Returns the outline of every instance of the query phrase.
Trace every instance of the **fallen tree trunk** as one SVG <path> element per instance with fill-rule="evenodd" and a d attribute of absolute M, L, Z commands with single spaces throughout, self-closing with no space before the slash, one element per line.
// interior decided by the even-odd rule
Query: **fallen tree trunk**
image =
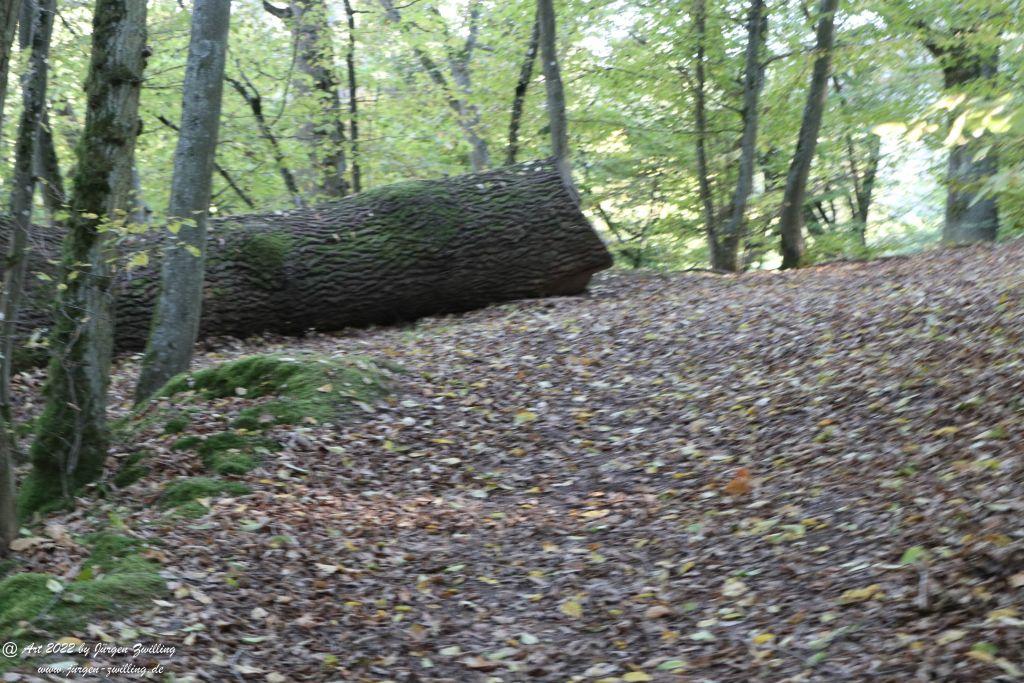
<path fill-rule="evenodd" d="M 552 161 L 526 163 L 486 172 L 436 180 L 406 182 L 371 190 L 310 209 L 234 216 L 210 221 L 201 335 L 245 336 L 262 332 L 291 334 L 411 320 L 427 315 L 459 312 L 515 299 L 583 292 L 592 274 L 612 265 L 609 253 L 566 190 Z M 143 349 L 148 334 L 152 307 L 159 286 L 158 241 L 134 247 L 150 251 L 149 266 L 118 274 L 115 343 L 120 351 Z M 55 269 L 47 260 L 56 257 L 60 235 L 40 226 L 29 269 L 53 280 L 35 282 L 19 325 L 24 334 L 41 338 L 50 321 Z M 0 226 L 6 233 L 9 224 L 3 219 Z"/>

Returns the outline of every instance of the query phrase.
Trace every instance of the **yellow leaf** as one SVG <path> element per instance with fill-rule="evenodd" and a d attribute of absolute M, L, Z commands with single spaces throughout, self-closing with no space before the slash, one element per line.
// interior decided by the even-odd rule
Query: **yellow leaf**
<path fill-rule="evenodd" d="M 534 421 L 538 417 L 536 413 L 529 411 L 521 411 L 515 414 L 514 421 L 515 425 L 519 425 Z"/>
<path fill-rule="evenodd" d="M 591 519 L 595 519 L 604 517 L 611 513 L 606 509 L 597 509 L 595 510 L 589 510 L 582 513 L 583 517 Z"/>
<path fill-rule="evenodd" d="M 143 267 L 149 264 L 149 255 L 145 252 L 139 252 L 132 254 L 127 263 L 128 271 L 138 267 Z"/>
<path fill-rule="evenodd" d="M 633 671 L 622 676 L 622 680 L 627 683 L 640 683 L 654 680 L 646 673 L 639 671 Z"/>
<path fill-rule="evenodd" d="M 839 598 L 839 603 L 844 605 L 865 602 L 875 598 L 884 598 L 884 592 L 879 584 L 873 584 L 863 588 L 846 590 Z"/>
<path fill-rule="evenodd" d="M 583 614 L 583 609 L 579 602 L 572 600 L 566 600 L 561 605 L 559 609 L 565 615 L 575 619 L 581 618 Z"/>
<path fill-rule="evenodd" d="M 771 641 L 775 638 L 774 634 L 770 633 L 762 633 L 754 636 L 753 640 L 754 644 L 758 645 L 762 645 Z"/>
<path fill-rule="evenodd" d="M 333 388 L 332 384 L 328 383 L 317 388 L 317 391 L 324 393 L 332 392 Z"/>

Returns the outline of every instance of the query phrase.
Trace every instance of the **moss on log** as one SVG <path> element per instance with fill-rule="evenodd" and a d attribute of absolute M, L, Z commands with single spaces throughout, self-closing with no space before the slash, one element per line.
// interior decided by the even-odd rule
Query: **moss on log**
<path fill-rule="evenodd" d="M 405 182 L 368 191 L 310 209 L 234 216 L 210 221 L 201 335 L 245 336 L 262 332 L 291 334 L 406 321 L 429 315 L 461 312 L 508 300 L 581 293 L 594 273 L 612 265 L 610 255 L 562 183 L 552 161 L 535 161 L 486 172 L 434 180 Z M 159 282 L 158 239 L 154 238 L 136 247 L 152 252 L 149 266 L 117 274 L 115 344 L 119 351 L 143 349 Z M 59 235 L 41 226 L 37 231 L 30 270 L 54 279 L 33 281 L 20 325 L 26 337 L 49 327 L 55 270 L 48 260 L 59 254 Z M 10 223 L 0 218 L 0 230 L 6 231 Z"/>

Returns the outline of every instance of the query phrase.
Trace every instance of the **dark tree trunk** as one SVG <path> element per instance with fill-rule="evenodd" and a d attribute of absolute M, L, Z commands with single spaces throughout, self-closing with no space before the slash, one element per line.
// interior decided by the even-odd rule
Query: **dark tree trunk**
<path fill-rule="evenodd" d="M 816 35 L 816 57 L 796 148 L 789 170 L 783 196 L 779 227 L 781 239 L 782 269 L 800 267 L 804 258 L 803 215 L 807 183 L 825 108 L 833 52 L 835 16 L 839 0 L 821 0 Z"/>
<path fill-rule="evenodd" d="M 302 126 L 300 134 L 308 149 L 312 166 L 314 191 L 321 198 L 343 197 L 348 191 L 345 150 L 346 138 L 336 75 L 334 71 L 334 50 L 331 36 L 329 9 L 326 0 L 292 0 L 286 9 L 279 9 L 264 0 L 264 6 L 269 12 L 286 20 L 294 37 L 296 52 L 296 66 L 308 80 L 296 80 L 298 93 L 315 97 L 318 103 L 317 117 Z"/>
<path fill-rule="evenodd" d="M 745 57 L 743 106 L 742 111 L 743 129 L 740 145 L 740 156 L 737 181 L 730 210 L 729 218 L 722 227 L 718 247 L 715 251 L 716 262 L 712 266 L 717 269 L 732 272 L 740 271 L 739 247 L 744 235 L 747 202 L 753 187 L 759 119 L 759 98 L 764 82 L 764 69 L 761 59 L 761 47 L 766 40 L 767 24 L 763 0 L 751 0 L 747 21 L 748 36 Z"/>
<path fill-rule="evenodd" d="M 411 320 L 424 316 L 464 311 L 507 300 L 583 292 L 592 274 L 612 265 L 610 255 L 565 188 L 552 160 L 524 163 L 487 172 L 437 180 L 408 182 L 371 190 L 310 209 L 270 214 L 243 215 L 210 221 L 200 336 L 222 335 L 243 336 L 267 331 L 290 334 Z M 137 350 L 145 344 L 149 329 L 149 319 L 159 282 L 156 245 L 148 246 L 154 255 L 148 267 L 120 275 L 117 284 L 116 349 Z M 29 282 L 32 305 L 27 305 L 22 335 L 49 324 L 52 290 L 39 281 Z M 39 250 L 31 267 L 47 271 L 46 250 Z"/>
<path fill-rule="evenodd" d="M 530 81 L 532 80 L 533 68 L 539 46 L 539 23 L 535 17 L 527 50 L 521 66 L 519 75 L 516 85 L 511 110 L 508 143 L 506 154 L 506 164 L 510 165 L 516 163 L 519 147 L 519 133 L 524 105 Z"/>
<path fill-rule="evenodd" d="M 348 85 L 349 126 L 349 138 L 351 157 L 352 192 L 358 192 L 362 191 L 362 170 L 360 165 L 359 148 L 358 103 L 357 95 L 358 91 L 355 65 L 356 31 L 355 12 L 351 0 L 344 0 L 348 31 L 348 49 L 346 53 L 346 62 Z"/>
<path fill-rule="evenodd" d="M 0 305 L 3 315 L 0 321 L 0 341 L 2 348 L 0 379 L 0 557 L 5 556 L 18 530 L 15 496 L 14 460 L 18 447 L 13 425 L 10 398 L 10 382 L 15 341 L 21 321 L 21 310 L 24 299 L 26 275 L 29 260 L 27 250 L 35 185 L 33 168 L 45 104 L 48 76 L 48 59 L 56 0 L 40 0 L 40 4 L 32 3 L 29 19 L 28 42 L 31 50 L 28 67 L 22 78 L 22 110 L 19 123 L 12 188 L 9 207 L 13 218 L 8 238 L 7 252 Z"/>
<path fill-rule="evenodd" d="M 856 225 L 858 241 L 861 246 L 867 246 L 866 233 L 874 191 L 878 168 L 881 158 L 881 137 L 870 133 L 866 142 L 868 148 L 867 157 L 864 168 L 860 169 L 856 161 L 856 150 L 852 139 L 848 139 L 848 151 L 854 188 L 854 200 L 851 204 L 851 211 Z"/>
<path fill-rule="evenodd" d="M 707 39 L 706 20 L 706 6 L 704 0 L 695 0 L 693 14 L 696 36 L 695 78 L 694 89 L 695 146 L 698 183 L 698 194 L 700 199 L 710 261 L 713 269 L 720 260 L 718 253 L 717 220 L 711 184 L 707 150 L 706 77 L 705 67 Z"/>
<path fill-rule="evenodd" d="M 48 112 L 44 109 L 40 126 L 35 165 L 45 209 L 51 224 L 56 223 L 58 215 L 66 209 L 66 198 L 63 180 L 57 155 L 53 135 L 52 126 Z"/>
<path fill-rule="evenodd" d="M 22 3 L 21 0 L 0 0 L 0 125 L 3 124 L 8 86 L 12 50 Z"/>
<path fill-rule="evenodd" d="M 976 138 L 968 134 L 950 148 L 947 167 L 947 196 L 943 237 L 944 243 L 959 244 L 996 240 L 999 223 L 997 200 L 993 197 L 979 197 L 981 185 L 998 171 L 998 156 L 992 148 L 990 136 L 986 135 Z M 941 51 L 939 58 L 943 66 L 944 85 L 947 90 L 955 92 L 980 81 L 995 78 L 999 62 L 998 48 L 983 55 L 963 45 Z M 959 109 L 950 113 L 950 124 L 962 113 Z"/>
<path fill-rule="evenodd" d="M 63 288 L 57 300 L 56 324 L 50 339 L 51 356 L 45 390 L 46 400 L 32 449 L 33 471 L 22 490 L 20 500 L 24 510 L 30 511 L 65 499 L 81 485 L 100 474 L 107 452 L 106 401 L 113 330 L 110 257 L 105 220 L 121 221 L 130 207 L 133 152 L 139 128 L 137 112 L 146 56 L 146 0 L 97 0 L 93 18 L 92 49 L 87 82 L 88 111 L 77 153 L 78 158 L 59 278 Z"/>

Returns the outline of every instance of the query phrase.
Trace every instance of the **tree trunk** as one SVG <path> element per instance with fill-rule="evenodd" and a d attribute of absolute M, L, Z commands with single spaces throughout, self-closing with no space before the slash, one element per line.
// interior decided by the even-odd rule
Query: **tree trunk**
<path fill-rule="evenodd" d="M 539 43 L 539 23 L 536 17 L 533 24 L 527 50 L 521 66 L 519 75 L 516 85 L 512 104 L 506 160 L 507 166 L 516 163 L 519 147 L 518 139 L 524 105 L 530 81 L 532 80 L 533 70 Z"/>
<path fill-rule="evenodd" d="M 569 158 L 567 123 L 564 91 L 557 54 L 556 29 L 556 19 L 553 6 L 553 0 L 537 0 L 537 20 L 539 24 L 539 36 L 547 98 L 547 108 L 552 147 L 552 155 L 567 187 L 573 195 L 577 196 L 572 179 Z"/>
<path fill-rule="evenodd" d="M 21 0 L 0 0 L 0 127 L 3 124 L 9 77 L 12 51 L 18 21 L 21 10 Z"/>
<path fill-rule="evenodd" d="M 795 151 L 789 169 L 783 196 L 779 227 L 781 238 L 782 269 L 800 267 L 804 258 L 803 213 L 807 183 L 825 107 L 834 43 L 834 26 L 838 0 L 821 0 L 816 35 L 816 57 L 813 67 L 812 76 Z"/>
<path fill-rule="evenodd" d="M 526 163 L 482 173 L 380 187 L 309 209 L 267 214 L 242 215 L 210 220 L 200 336 L 245 336 L 265 332 L 291 334 L 411 320 L 424 316 L 459 312 L 514 299 L 583 292 L 591 275 L 611 265 L 611 257 L 561 182 L 552 160 Z M 155 257 L 149 266 L 119 275 L 117 287 L 116 349 L 136 350 L 145 344 L 159 277 Z M 34 279 L 27 294 L 33 303 L 21 334 L 49 325 L 52 287 Z M 48 251 L 42 244 L 31 266 L 46 272 Z M 143 247 L 157 253 L 158 244 Z"/>
<path fill-rule="evenodd" d="M 26 512 L 67 499 L 73 491 L 99 474 L 107 453 L 106 400 L 113 329 L 110 252 L 106 237 L 108 224 L 123 223 L 130 207 L 133 152 L 139 128 L 138 104 L 146 56 L 146 0 L 96 0 L 93 19 L 92 50 L 86 89 L 88 105 L 85 124 L 77 150 L 78 157 L 60 276 L 63 289 L 58 298 L 44 406 L 32 450 L 33 470 L 21 493 L 21 504 Z"/>
<path fill-rule="evenodd" d="M 23 107 L 19 124 L 10 205 L 12 221 L 0 304 L 3 316 L 0 326 L 0 342 L 2 346 L 2 370 L 0 374 L 0 497 L 0 556 L 6 555 L 10 542 L 17 534 L 17 516 L 15 502 L 14 462 L 17 442 L 13 429 L 10 399 L 10 388 L 13 354 L 23 296 L 28 259 L 27 248 L 35 183 L 33 169 L 43 112 L 45 108 L 48 73 L 48 58 L 56 0 L 42 0 L 32 6 L 28 41 L 31 51 L 27 69 L 22 78 Z"/>
<path fill-rule="evenodd" d="M 296 52 L 296 67 L 309 79 L 295 81 L 298 95 L 313 96 L 317 102 L 317 111 L 312 119 L 301 127 L 300 134 L 309 152 L 314 180 L 313 191 L 321 198 L 334 198 L 344 196 L 348 190 L 345 150 L 346 140 L 337 80 L 334 70 L 334 50 L 330 30 L 330 16 L 326 0 L 292 0 L 286 10 L 278 9 L 265 1 L 264 6 L 272 13 L 286 20 L 294 37 Z"/>
<path fill-rule="evenodd" d="M 52 126 L 48 112 L 45 108 L 41 118 L 35 164 L 37 177 L 41 185 L 41 192 L 46 213 L 51 224 L 55 224 L 59 214 L 66 210 L 66 198 L 63 180 L 57 155 L 53 135 Z"/>
<path fill-rule="evenodd" d="M 349 139 L 351 155 L 352 192 L 360 192 L 362 188 L 362 173 L 359 155 L 359 143 L 357 81 L 355 65 L 356 31 L 355 12 L 351 0 L 344 0 L 344 6 L 346 14 L 348 30 L 348 49 L 346 53 L 346 64 L 348 84 L 349 124 Z"/>
<path fill-rule="evenodd" d="M 761 60 L 761 47 L 766 40 L 767 24 L 763 0 L 751 0 L 747 21 L 748 37 L 745 56 L 744 93 L 742 113 L 743 129 L 740 145 L 740 155 L 737 182 L 732 201 L 729 218 L 721 230 L 720 243 L 716 253 L 719 261 L 712 265 L 717 269 L 732 272 L 740 271 L 739 247 L 745 231 L 745 217 L 748 198 L 753 188 L 759 118 L 759 98 L 764 82 L 764 70 Z"/>
<path fill-rule="evenodd" d="M 140 401 L 147 398 L 173 376 L 188 369 L 198 332 L 201 312 L 207 225 L 214 160 L 217 144 L 230 16 L 230 0 L 194 0 L 190 44 L 183 89 L 182 121 L 175 157 L 168 216 L 169 224 L 178 226 L 169 239 L 162 260 L 161 289 L 153 316 L 153 323 L 137 386 L 136 399 Z"/>
<path fill-rule="evenodd" d="M 868 147 L 868 154 L 865 166 L 862 173 L 856 162 L 856 150 L 852 138 L 847 139 L 849 161 L 854 188 L 854 200 L 851 204 L 851 212 L 856 226 L 858 242 L 863 247 L 867 246 L 866 233 L 878 169 L 881 157 L 881 137 L 869 132 L 866 143 Z"/>
<path fill-rule="evenodd" d="M 711 183 L 707 152 L 706 74 L 705 69 L 707 37 L 706 22 L 707 15 L 705 0 L 694 0 L 693 18 L 696 37 L 695 73 L 694 94 L 695 146 L 698 186 L 698 194 L 700 199 L 711 267 L 715 268 L 720 260 L 718 254 L 717 220 Z"/>
<path fill-rule="evenodd" d="M 997 200 L 993 197 L 979 197 L 981 185 L 998 171 L 998 157 L 992 146 L 989 134 L 976 138 L 967 133 L 950 148 L 947 167 L 947 194 L 943 241 L 952 245 L 996 240 L 999 223 Z M 964 45 L 942 52 L 940 59 L 943 65 L 944 85 L 947 91 L 958 91 L 980 81 L 994 78 L 998 72 L 999 56 L 997 48 L 981 55 Z M 962 112 L 961 108 L 950 113 L 950 126 Z"/>
<path fill-rule="evenodd" d="M 476 172 L 482 171 L 490 166 L 489 150 L 486 142 L 479 132 L 479 117 L 474 121 L 466 114 L 475 110 L 464 97 L 461 97 L 455 93 L 435 61 L 421 47 L 413 46 L 412 51 L 429 77 L 444 93 L 448 106 L 456 115 L 456 120 L 471 148 L 470 160 L 472 170 Z M 402 22 L 399 9 L 392 0 L 379 0 L 387 21 L 399 27 L 404 32 L 408 29 Z M 476 37 L 472 33 L 467 41 L 467 47 L 471 46 Z M 464 50 L 465 56 L 464 60 L 468 67 L 469 50 Z M 468 95 L 468 88 L 460 87 L 464 95 Z M 453 73 L 453 79 L 458 77 Z"/>

